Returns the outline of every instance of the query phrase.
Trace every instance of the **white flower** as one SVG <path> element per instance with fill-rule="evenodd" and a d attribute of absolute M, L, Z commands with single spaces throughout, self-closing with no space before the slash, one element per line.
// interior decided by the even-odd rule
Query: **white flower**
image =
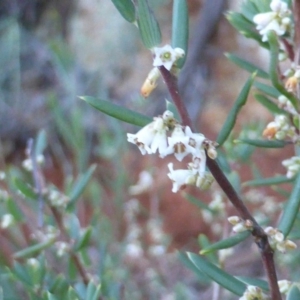
<path fill-rule="evenodd" d="M 159 153 L 164 152 L 167 145 L 167 139 L 166 134 L 167 128 L 164 123 L 163 117 L 156 117 L 154 121 L 144 127 L 139 131 L 135 134 L 127 133 L 127 141 L 136 144 L 139 148 L 142 154 L 145 155 L 146 153 L 150 154 L 155 153 L 158 149 Z"/>
<path fill-rule="evenodd" d="M 172 192 L 176 193 L 177 192 L 181 189 L 183 189 L 186 185 L 191 184 L 195 184 L 196 182 L 196 177 L 192 172 L 191 170 L 187 170 L 183 169 L 175 170 L 173 168 L 173 163 L 169 163 L 168 166 L 170 173 L 167 174 L 170 179 L 172 180 L 173 184 Z"/>
<path fill-rule="evenodd" d="M 151 187 L 153 183 L 153 179 L 152 175 L 148 172 L 146 171 L 142 171 L 139 175 L 139 179 L 136 185 L 130 186 L 129 189 L 129 193 L 132 195 L 137 195 L 148 191 Z"/>
<path fill-rule="evenodd" d="M 260 13 L 254 16 L 253 22 L 257 24 L 257 29 L 262 36 L 262 41 L 267 41 L 267 36 L 268 32 L 272 30 L 276 32 L 276 34 L 280 36 L 284 34 L 287 30 L 291 22 L 289 16 L 291 13 L 286 3 L 280 0 L 273 0 L 270 4 L 271 12 Z"/>
<path fill-rule="evenodd" d="M 249 285 L 245 291 L 242 297 L 239 298 L 239 300 L 263 300 L 268 299 L 266 295 L 263 294 L 262 290 L 258 287 Z"/>
<path fill-rule="evenodd" d="M 177 60 L 185 55 L 184 50 L 180 48 L 173 48 L 169 45 L 165 45 L 164 47 L 154 47 L 153 50 L 154 57 L 153 64 L 154 67 L 158 67 L 163 66 L 168 70 L 170 71 L 173 65 L 176 61 Z"/>
<path fill-rule="evenodd" d="M 13 224 L 15 220 L 13 216 L 14 215 L 8 214 L 4 214 L 2 218 L 0 223 L 0 227 L 3 229 L 5 229 L 9 227 Z"/>
<path fill-rule="evenodd" d="M 295 156 L 288 159 L 282 161 L 282 165 L 287 168 L 287 172 L 286 177 L 289 178 L 293 178 L 300 170 L 300 158 L 299 156 Z"/>
<path fill-rule="evenodd" d="M 172 133 L 171 137 L 168 138 L 168 142 L 169 146 L 165 149 L 165 151 L 161 153 L 161 157 L 164 157 L 170 154 L 174 153 L 174 154 L 177 159 L 177 160 L 182 161 L 183 158 L 190 153 L 194 152 L 194 148 L 189 145 L 189 140 L 191 139 L 187 136 L 186 136 L 183 130 L 181 125 L 176 125 Z"/>
<path fill-rule="evenodd" d="M 284 253 L 288 250 L 293 250 L 297 248 L 297 246 L 293 241 L 286 239 L 285 238 L 281 231 L 276 228 L 271 227 L 267 227 L 264 231 L 268 236 L 268 238 L 270 245 L 273 249 L 277 249 L 279 252 Z"/>
<path fill-rule="evenodd" d="M 285 294 L 288 292 L 292 284 L 292 282 L 287 280 L 281 280 L 277 282 L 279 283 L 278 284 L 280 291 L 280 293 Z"/>

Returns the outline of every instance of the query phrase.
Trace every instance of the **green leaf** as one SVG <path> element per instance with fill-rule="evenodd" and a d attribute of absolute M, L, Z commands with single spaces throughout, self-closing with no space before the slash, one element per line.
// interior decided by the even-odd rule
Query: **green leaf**
<path fill-rule="evenodd" d="M 14 216 L 15 221 L 22 222 L 23 222 L 25 218 L 23 213 L 16 202 L 14 200 L 10 199 L 6 202 L 7 209 L 10 214 Z"/>
<path fill-rule="evenodd" d="M 234 12 L 231 11 L 226 14 L 226 17 L 233 27 L 235 27 L 239 32 L 243 31 L 245 32 L 249 32 L 253 31 L 254 25 L 253 27 L 253 23 L 247 20 L 242 14 L 235 12 Z"/>
<path fill-rule="evenodd" d="M 186 0 L 174 0 L 173 3 L 173 14 L 172 19 L 173 17 L 172 26 L 172 47 L 175 48 L 177 47 L 183 49 L 185 52 L 185 56 L 177 61 L 176 63 L 177 67 L 181 69 L 183 66 L 185 62 L 187 56 L 188 46 L 189 26 L 188 9 Z"/>
<path fill-rule="evenodd" d="M 217 143 L 221 146 L 226 140 L 230 134 L 235 124 L 238 114 L 243 106 L 244 106 L 247 100 L 248 95 L 253 82 L 254 81 L 255 73 L 250 76 L 250 77 L 245 84 L 237 99 L 229 113 L 224 125 L 223 126 L 217 138 Z"/>
<path fill-rule="evenodd" d="M 90 239 L 92 234 L 92 227 L 90 226 L 85 229 L 85 230 L 76 242 L 74 246 L 74 251 L 79 251 L 81 250 L 88 245 Z"/>
<path fill-rule="evenodd" d="M 279 106 L 267 97 L 264 95 L 260 94 L 256 94 L 254 95 L 256 99 L 256 100 L 264 106 L 272 113 L 276 115 L 281 114 L 282 114 L 286 115 L 287 113 L 286 111 L 278 107 Z"/>
<path fill-rule="evenodd" d="M 198 239 L 198 243 L 201 249 L 202 248 L 208 248 L 211 244 L 210 240 L 208 238 L 205 234 L 199 234 Z M 210 262 L 214 264 L 218 264 L 218 259 L 217 254 L 212 252 L 208 252 L 206 255 L 206 257 Z"/>
<path fill-rule="evenodd" d="M 213 210 L 209 208 L 209 206 L 200 200 L 193 196 L 189 194 L 184 194 L 184 197 L 191 203 L 198 207 L 199 209 L 211 211 L 209 212 L 213 213 Z"/>
<path fill-rule="evenodd" d="M 160 30 L 159 25 L 151 9 L 150 8 L 147 0 L 137 0 L 137 11 L 138 17 L 137 21 L 140 34 L 142 41 L 146 48 L 151 49 L 156 46 L 158 46 L 161 42 L 161 34 Z"/>
<path fill-rule="evenodd" d="M 42 155 L 47 145 L 47 138 L 45 130 L 40 130 L 36 139 L 35 146 L 35 156 Z"/>
<path fill-rule="evenodd" d="M 299 211 L 300 203 L 300 173 L 299 173 L 296 178 L 292 192 L 289 199 L 286 204 L 284 208 L 283 214 L 279 222 L 278 229 L 281 230 L 285 237 L 287 237 L 293 226 Z"/>
<path fill-rule="evenodd" d="M 253 85 L 259 90 L 270 96 L 274 98 L 278 98 L 280 95 L 280 94 L 274 87 L 264 84 L 260 82 L 255 81 Z"/>
<path fill-rule="evenodd" d="M 54 295 L 48 292 L 47 293 L 47 300 L 58 300 Z"/>
<path fill-rule="evenodd" d="M 19 251 L 13 254 L 13 257 L 16 259 L 31 257 L 38 255 L 41 251 L 45 249 L 50 247 L 55 241 L 54 237 L 53 239 L 50 239 L 44 242 L 33 245 Z"/>
<path fill-rule="evenodd" d="M 217 242 L 201 250 L 200 253 L 202 255 L 218 250 L 225 249 L 232 247 L 238 244 L 243 241 L 248 237 L 249 237 L 251 233 L 250 231 L 246 231 L 234 235 L 228 238 Z"/>
<path fill-rule="evenodd" d="M 67 295 L 67 298 L 68 296 L 67 300 L 79 300 L 78 295 L 74 289 L 73 287 L 69 287 Z"/>
<path fill-rule="evenodd" d="M 231 53 L 226 53 L 225 55 L 227 58 L 238 66 L 245 70 L 246 70 L 251 73 L 257 72 L 257 76 L 263 78 L 268 79 L 269 77 L 268 73 L 267 73 L 258 67 L 247 61 L 243 59 L 242 59 L 235 55 Z"/>
<path fill-rule="evenodd" d="M 28 271 L 26 268 L 26 267 L 15 261 L 14 260 L 13 267 L 11 270 L 13 276 L 23 283 L 28 286 L 32 286 L 33 284 L 33 283 L 30 276 Z"/>
<path fill-rule="evenodd" d="M 14 181 L 15 185 L 20 192 L 26 197 L 35 200 L 37 200 L 37 196 L 36 194 L 31 186 L 20 179 L 19 178 L 15 178 Z"/>
<path fill-rule="evenodd" d="M 242 282 L 224 271 L 213 264 L 204 259 L 202 256 L 189 252 L 187 252 L 187 256 L 196 267 L 200 270 L 205 273 L 214 281 L 226 289 L 239 296 L 243 295 L 246 288 L 246 285 Z"/>
<path fill-rule="evenodd" d="M 83 192 L 92 176 L 96 168 L 96 166 L 94 163 L 85 173 L 79 176 L 79 177 L 74 184 L 69 194 L 70 201 L 69 206 L 75 203 Z"/>
<path fill-rule="evenodd" d="M 292 182 L 294 179 L 287 178 L 286 176 L 274 176 L 276 177 L 266 178 L 261 178 L 244 182 L 242 185 L 243 187 L 256 186 L 263 186 L 272 185 L 276 185 L 284 183 Z"/>
<path fill-rule="evenodd" d="M 133 0 L 112 0 L 113 3 L 124 19 L 131 23 L 132 23 L 136 20 L 135 13 L 135 7 L 132 1 Z"/>
<path fill-rule="evenodd" d="M 247 144 L 258 147 L 265 148 L 282 148 L 287 145 L 287 143 L 283 141 L 275 140 L 271 140 L 253 139 L 248 139 L 244 138 L 242 139 L 238 139 L 234 140 L 234 143 L 237 144 Z"/>
<path fill-rule="evenodd" d="M 237 279 L 247 284 L 247 285 L 251 285 L 259 287 L 265 291 L 269 291 L 269 286 L 267 281 L 259 279 L 255 278 L 246 277 L 242 276 L 235 276 Z"/>
<path fill-rule="evenodd" d="M 90 281 L 87 287 L 86 295 L 85 300 L 95 300 L 99 299 L 99 297 L 101 293 L 101 286 L 100 284 L 96 286 L 95 285 L 92 281 Z"/>
<path fill-rule="evenodd" d="M 281 82 L 278 77 L 278 62 L 279 48 L 279 44 L 275 32 L 271 30 L 268 34 L 268 39 L 270 46 L 270 63 L 269 72 L 271 81 L 273 85 L 279 92 L 281 94 L 287 97 L 296 109 L 297 109 L 298 105 L 298 99 L 291 93 L 287 91 Z"/>
<path fill-rule="evenodd" d="M 187 254 L 182 252 L 178 252 L 179 259 L 184 265 L 184 266 L 193 271 L 200 281 L 207 284 L 210 283 L 211 280 L 209 279 L 207 275 L 196 267 L 187 256 Z"/>
<path fill-rule="evenodd" d="M 98 110 L 112 117 L 131 124 L 142 127 L 152 122 L 152 119 L 147 116 L 138 113 L 121 106 L 105 100 L 97 99 L 93 97 L 86 96 L 78 97 L 92 106 Z"/>
<path fill-rule="evenodd" d="M 300 292 L 299 288 L 295 285 L 293 285 L 289 291 L 287 295 L 287 296 L 286 300 L 299 300 L 300 298 Z"/>

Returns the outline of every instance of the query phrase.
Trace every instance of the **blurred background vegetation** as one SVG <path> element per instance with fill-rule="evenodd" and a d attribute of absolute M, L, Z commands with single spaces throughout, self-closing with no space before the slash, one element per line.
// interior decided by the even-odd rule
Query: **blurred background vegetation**
<path fill-rule="evenodd" d="M 218 225 L 212 228 L 192 202 L 171 193 L 171 184 L 166 177 L 166 163 L 158 164 L 154 158 L 142 158 L 126 141 L 126 133 L 137 129 L 98 113 L 79 99 L 79 95 L 90 95 L 115 102 L 150 116 L 160 114 L 165 108 L 166 90 L 161 82 L 150 98 L 145 100 L 139 95 L 139 90 L 151 67 L 151 54 L 142 46 L 135 28 L 123 20 L 111 2 L 106 0 L 1 0 L 0 5 L 0 150 L 1 175 L 0 214 L 2 221 L 0 231 L 0 299 L 200 299 L 210 299 L 212 289 L 205 278 L 196 278 L 179 260 L 175 250 L 199 250 L 198 234 L 203 233 L 219 237 Z M 224 59 L 223 52 L 234 50 L 241 53 L 255 48 L 237 38 L 224 16 L 226 1 L 217 0 L 209 1 L 189 0 L 191 41 L 187 61 L 180 80 L 180 87 L 194 122 L 211 139 L 215 138 L 232 102 L 247 74 L 239 72 Z M 151 4 L 161 25 L 164 43 L 168 43 L 171 30 L 172 0 L 152 0 Z M 26 158 L 25 148 L 33 137 L 36 154 L 44 154 L 44 164 L 36 169 L 45 191 L 39 193 L 33 172 L 26 171 L 21 165 Z M 230 267 L 243 273 L 250 265 L 244 259 L 240 262 L 235 258 Z M 253 263 L 247 273 L 261 272 L 257 258 L 250 256 Z M 54 190 L 65 202 L 57 204 L 52 201 L 50 195 Z M 207 201 L 212 194 L 189 191 Z M 248 117 L 255 113 L 255 104 L 247 110 Z M 261 111 L 255 118 L 264 118 L 268 114 Z M 40 201 L 48 203 L 42 213 Z M 8 214 L 13 218 L 6 224 Z M 95 293 L 100 284 L 101 293 Z M 39 223 L 42 214 L 44 224 Z"/>

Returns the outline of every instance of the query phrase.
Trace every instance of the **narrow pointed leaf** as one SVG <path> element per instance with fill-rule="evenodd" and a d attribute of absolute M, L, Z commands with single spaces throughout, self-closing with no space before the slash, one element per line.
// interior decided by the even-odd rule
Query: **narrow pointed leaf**
<path fill-rule="evenodd" d="M 287 97 L 291 102 L 296 109 L 297 109 L 298 105 L 298 101 L 296 97 L 291 93 L 287 91 L 279 79 L 278 74 L 278 62 L 279 48 L 279 44 L 275 32 L 271 31 L 268 34 L 268 39 L 270 46 L 270 63 L 269 72 L 271 81 L 274 86 L 279 92 L 281 94 Z"/>
<path fill-rule="evenodd" d="M 300 298 L 300 292 L 299 288 L 295 285 L 293 285 L 289 291 L 287 295 L 287 296 L 286 300 L 299 300 Z"/>
<path fill-rule="evenodd" d="M 191 203 L 198 207 L 199 209 L 211 211 L 209 212 L 213 213 L 213 210 L 209 208 L 209 206 L 205 203 L 193 196 L 189 194 L 185 194 L 184 197 Z"/>
<path fill-rule="evenodd" d="M 43 250 L 50 247 L 55 241 L 55 239 L 49 239 L 48 241 L 36 244 L 32 246 L 30 246 L 15 253 L 13 255 L 14 258 L 17 259 L 35 256 Z"/>
<path fill-rule="evenodd" d="M 210 240 L 208 238 L 205 234 L 199 234 L 198 239 L 198 243 L 201 249 L 202 248 L 208 248 L 211 244 Z M 209 252 L 206 255 L 206 259 L 208 259 L 211 263 L 216 264 L 218 264 L 218 260 L 217 253 Z"/>
<path fill-rule="evenodd" d="M 245 187 L 254 186 L 261 186 L 276 185 L 291 182 L 295 179 L 291 178 L 293 179 L 288 178 L 285 176 L 274 176 L 276 177 L 266 178 L 261 178 L 244 182 L 244 183 L 241 185 Z"/>
<path fill-rule="evenodd" d="M 187 252 L 187 256 L 196 267 L 200 270 L 205 273 L 214 281 L 226 289 L 239 296 L 242 296 L 246 288 L 246 285 L 242 282 L 206 260 L 201 256 L 190 252 Z"/>
<path fill-rule="evenodd" d="M 192 271 L 193 271 L 196 276 L 197 276 L 200 281 L 205 283 L 209 283 L 211 280 L 207 275 L 196 267 L 188 257 L 186 253 L 182 252 L 178 252 L 179 259 L 184 265 L 186 267 Z"/>
<path fill-rule="evenodd" d="M 235 276 L 237 279 L 247 284 L 247 285 L 251 285 L 259 287 L 265 291 L 269 292 L 269 286 L 267 281 L 255 278 L 246 277 L 242 276 Z"/>
<path fill-rule="evenodd" d="M 154 47 L 159 45 L 161 42 L 161 34 L 160 30 L 159 25 L 154 15 L 152 10 L 150 8 L 147 0 L 137 0 L 137 11 L 138 17 L 137 21 L 140 34 L 142 41 L 146 48 L 150 49 Z"/>
<path fill-rule="evenodd" d="M 58 300 L 54 295 L 48 292 L 47 293 L 47 300 Z"/>
<path fill-rule="evenodd" d="M 20 192 L 26 197 L 32 199 L 36 200 L 37 199 L 37 195 L 36 194 L 33 190 L 33 188 L 19 178 L 15 178 L 14 182 L 15 184 L 15 185 L 19 191 Z"/>
<path fill-rule="evenodd" d="M 300 173 L 299 173 L 296 178 L 292 192 L 289 199 L 286 204 L 284 208 L 283 214 L 279 222 L 278 229 L 281 230 L 285 237 L 287 237 L 291 230 L 293 226 L 299 211 L 300 203 Z"/>
<path fill-rule="evenodd" d="M 238 244 L 243 241 L 252 234 L 251 233 L 250 231 L 246 231 L 234 235 L 228 238 L 215 243 L 201 250 L 200 253 L 202 255 L 218 250 L 225 249 L 232 247 Z"/>
<path fill-rule="evenodd" d="M 282 148 L 287 145 L 287 143 L 283 141 L 276 140 L 272 140 L 254 139 L 249 139 L 243 138 L 245 139 L 238 139 L 234 140 L 234 143 L 239 144 L 247 144 L 258 147 L 265 148 Z"/>
<path fill-rule="evenodd" d="M 36 194 L 33 190 L 33 188 L 26 183 L 20 179 L 19 178 L 15 178 L 14 181 L 15 185 L 19 191 L 20 192 L 26 197 L 34 200 L 38 199 Z"/>
<path fill-rule="evenodd" d="M 132 1 L 133 0 L 112 0 L 113 3 L 124 19 L 131 23 L 135 21 L 136 20 L 135 13 L 135 7 Z"/>
<path fill-rule="evenodd" d="M 260 91 L 263 92 L 268 95 L 274 98 L 278 98 L 280 95 L 280 93 L 273 87 L 262 83 L 257 81 L 255 81 L 253 85 Z"/>
<path fill-rule="evenodd" d="M 245 104 L 247 100 L 248 95 L 253 82 L 254 81 L 255 73 L 250 76 L 250 77 L 245 84 L 237 99 L 229 113 L 224 125 L 223 126 L 217 138 L 217 144 L 222 145 L 226 140 L 230 134 L 235 124 L 238 115 L 241 109 Z"/>
<path fill-rule="evenodd" d="M 80 196 L 83 192 L 92 176 L 96 168 L 96 165 L 94 164 L 83 174 L 79 176 L 79 177 L 73 186 L 73 187 L 69 194 L 70 202 L 70 204 L 73 204 Z"/>
<path fill-rule="evenodd" d="M 89 242 L 92 234 L 92 227 L 87 227 L 76 242 L 74 246 L 74 251 L 79 251 L 81 250 L 88 245 Z"/>
<path fill-rule="evenodd" d="M 256 100 L 264 106 L 272 113 L 276 115 L 281 114 L 282 114 L 286 115 L 287 113 L 286 111 L 278 107 L 279 106 L 267 97 L 264 95 L 260 94 L 256 94 L 254 95 L 256 99 Z"/>
<path fill-rule="evenodd" d="M 73 287 L 69 287 L 67 295 L 68 298 L 66 299 L 71 300 L 79 300 L 78 295 L 74 289 Z"/>
<path fill-rule="evenodd" d="M 183 49 L 185 52 L 185 56 L 177 61 L 176 63 L 177 67 L 181 69 L 183 66 L 185 62 L 187 55 L 188 46 L 189 26 L 188 9 L 186 0 L 174 0 L 173 3 L 173 12 L 172 19 L 173 17 L 172 26 L 172 47 L 175 48 L 177 47 Z"/>
<path fill-rule="evenodd" d="M 45 130 L 40 130 L 36 139 L 35 148 L 35 156 L 42 155 L 47 145 L 47 138 Z"/>
<path fill-rule="evenodd" d="M 87 287 L 85 299 L 87 300 L 91 300 L 92 299 L 94 294 L 96 290 L 96 288 L 93 282 L 91 281 L 90 281 Z"/>
<path fill-rule="evenodd" d="M 108 115 L 125 122 L 128 123 L 138 126 L 142 127 L 146 125 L 152 121 L 152 119 L 147 116 L 138 113 L 126 108 L 108 101 L 94 98 L 95 97 L 84 96 L 79 98 L 83 100 L 98 110 Z"/>
<path fill-rule="evenodd" d="M 265 71 L 249 62 L 231 53 L 226 53 L 225 55 L 227 58 L 238 66 L 247 71 L 251 73 L 257 72 L 257 76 L 263 78 L 268 79 L 269 77 L 268 73 L 265 72 Z"/>

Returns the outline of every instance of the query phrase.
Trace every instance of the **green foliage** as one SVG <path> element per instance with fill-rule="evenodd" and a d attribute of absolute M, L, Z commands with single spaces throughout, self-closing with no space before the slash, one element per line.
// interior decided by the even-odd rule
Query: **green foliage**
<path fill-rule="evenodd" d="M 173 11 L 172 34 L 172 47 L 175 48 L 177 47 L 182 49 L 185 51 L 185 55 L 183 58 L 179 59 L 177 63 L 176 62 L 177 67 L 181 69 L 183 66 L 185 62 L 188 52 L 188 46 L 189 26 L 189 22 L 187 2 L 186 0 L 174 0 L 173 3 Z"/>
<path fill-rule="evenodd" d="M 230 134 L 235 124 L 237 117 L 239 113 L 242 108 L 246 103 L 249 92 L 253 82 L 254 81 L 255 73 L 248 79 L 248 80 L 245 84 L 238 97 L 234 105 L 229 113 L 224 125 L 223 126 L 219 134 L 218 133 L 217 141 L 219 145 L 222 145 L 226 140 Z"/>
<path fill-rule="evenodd" d="M 158 46 L 161 42 L 161 34 L 159 25 L 151 9 L 150 8 L 147 0 L 137 0 L 137 22 L 141 39 L 143 43 L 146 48 L 151 49 L 156 46 Z"/>

